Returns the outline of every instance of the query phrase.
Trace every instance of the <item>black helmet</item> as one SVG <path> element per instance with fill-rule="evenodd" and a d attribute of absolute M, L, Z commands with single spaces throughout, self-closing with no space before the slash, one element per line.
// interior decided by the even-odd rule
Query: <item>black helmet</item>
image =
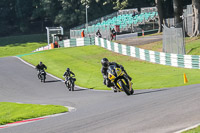
<path fill-rule="evenodd" d="M 70 68 L 68 68 L 65 70 L 69 72 L 70 70 Z"/>
<path fill-rule="evenodd" d="M 41 62 L 39 63 L 40 67 L 43 63 Z"/>
<path fill-rule="evenodd" d="M 101 61 L 102 66 L 107 68 L 109 64 L 109 60 L 107 58 L 103 58 Z"/>

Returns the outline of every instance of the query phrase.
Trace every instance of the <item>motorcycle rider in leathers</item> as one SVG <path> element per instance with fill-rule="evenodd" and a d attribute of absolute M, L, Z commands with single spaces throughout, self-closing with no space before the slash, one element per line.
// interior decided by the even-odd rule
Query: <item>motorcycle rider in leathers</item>
<path fill-rule="evenodd" d="M 71 73 L 74 77 L 75 75 L 71 70 L 70 72 L 70 68 L 67 68 L 66 71 L 63 76 L 67 82 L 71 76 Z"/>
<path fill-rule="evenodd" d="M 44 65 L 41 61 L 36 67 L 36 68 L 38 71 L 38 77 L 40 77 L 41 70 L 47 69 L 46 65 Z M 44 70 L 45 74 L 46 76 L 46 72 Z"/>
<path fill-rule="evenodd" d="M 113 83 L 110 83 L 112 82 L 108 79 L 107 75 L 108 77 L 107 72 L 108 68 L 110 65 L 114 65 L 119 68 L 121 68 L 122 71 L 126 74 L 130 81 L 131 80 L 133 79 L 128 75 L 123 66 L 118 64 L 115 62 L 108 62 L 110 61 L 106 58 L 103 58 L 101 61 L 102 66 L 101 70 L 102 76 L 103 74 L 104 82 L 103 80 L 104 85 L 107 85 L 107 87 L 111 87 L 114 91 L 115 92 L 117 92 L 116 88 L 115 88 Z"/>

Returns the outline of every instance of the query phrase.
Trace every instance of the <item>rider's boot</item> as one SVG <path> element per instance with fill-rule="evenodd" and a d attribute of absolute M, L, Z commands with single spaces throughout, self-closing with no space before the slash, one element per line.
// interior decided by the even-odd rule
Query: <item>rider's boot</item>
<path fill-rule="evenodd" d="M 116 87 L 115 88 L 114 86 L 110 88 L 116 93 L 117 91 Z"/>

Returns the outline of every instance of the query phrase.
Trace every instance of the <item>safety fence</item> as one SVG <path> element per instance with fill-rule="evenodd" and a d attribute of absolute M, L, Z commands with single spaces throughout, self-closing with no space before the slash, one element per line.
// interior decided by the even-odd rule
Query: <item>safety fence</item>
<path fill-rule="evenodd" d="M 49 44 L 49 45 L 38 48 L 35 50 L 31 52 L 36 52 L 40 51 L 47 50 L 51 49 L 51 44 Z"/>
<path fill-rule="evenodd" d="M 172 27 L 174 28 L 169 28 L 165 25 L 163 25 L 163 52 L 170 53 L 181 54 L 185 54 L 185 46 L 184 37 L 183 30 L 182 28 L 178 28 Z"/>
<path fill-rule="evenodd" d="M 78 38 L 74 39 L 69 39 L 61 41 L 58 41 L 59 48 L 60 47 L 70 47 L 83 46 L 94 45 L 95 43 L 95 39 L 93 38 Z M 31 52 L 34 52 L 46 50 L 52 49 L 55 48 L 51 45 L 53 44 L 49 44 L 49 45 L 41 47 Z"/>
<path fill-rule="evenodd" d="M 86 38 L 70 39 L 59 42 L 61 48 L 62 47 L 72 47 L 79 46 L 96 45 L 107 49 L 114 52 L 129 56 L 140 59 L 146 61 L 159 64 L 177 67 L 187 68 L 196 69 L 200 69 L 200 56 L 196 55 L 187 55 L 175 54 L 169 53 L 159 52 L 148 50 L 143 49 L 132 46 L 125 45 L 109 41 L 105 39 L 96 37 L 94 38 Z M 41 50 L 43 48 L 40 48 L 40 52 Z"/>

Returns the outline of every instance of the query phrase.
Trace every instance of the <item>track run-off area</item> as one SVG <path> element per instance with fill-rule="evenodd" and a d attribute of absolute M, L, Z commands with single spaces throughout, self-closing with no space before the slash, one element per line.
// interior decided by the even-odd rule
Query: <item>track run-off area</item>
<path fill-rule="evenodd" d="M 123 92 L 119 93 L 115 93 L 112 91 L 98 91 L 87 89 L 75 88 L 75 92 L 69 92 L 62 81 L 47 75 L 47 79 L 46 83 L 41 83 L 37 78 L 37 71 L 17 58 L 13 57 L 0 58 L 0 102 L 16 102 L 36 104 L 49 104 L 67 106 L 76 108 L 76 111 L 52 117 L 29 123 L 11 127 L 0 129 L 0 133 L 112 133 L 172 133 L 200 123 L 200 84 L 171 88 L 155 89 L 139 90 L 135 90 L 134 95 L 128 96 Z"/>

